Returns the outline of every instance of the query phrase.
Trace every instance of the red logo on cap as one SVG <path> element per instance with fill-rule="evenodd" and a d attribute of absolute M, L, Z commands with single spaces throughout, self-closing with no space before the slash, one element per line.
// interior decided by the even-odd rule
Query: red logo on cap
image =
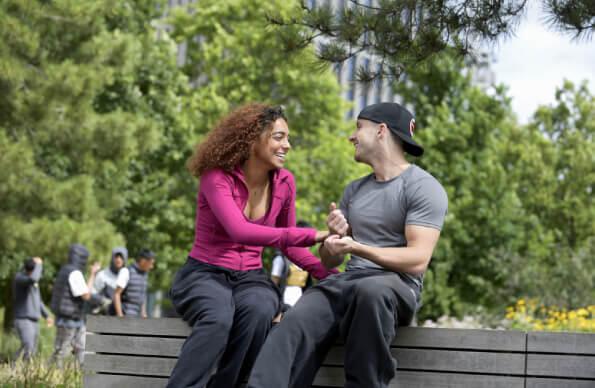
<path fill-rule="evenodd" d="M 411 119 L 409 126 L 410 137 L 411 136 L 412 138 L 414 134 L 415 124 L 415 119 Z"/>

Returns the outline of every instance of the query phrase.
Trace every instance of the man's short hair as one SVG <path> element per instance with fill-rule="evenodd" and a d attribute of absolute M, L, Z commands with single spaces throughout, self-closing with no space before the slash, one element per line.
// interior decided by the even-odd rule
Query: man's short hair
<path fill-rule="evenodd" d="M 24 267 L 25 271 L 29 272 L 34 270 L 35 266 L 35 262 L 33 258 L 32 257 L 28 257 L 24 262 Z"/>
<path fill-rule="evenodd" d="M 150 260 L 154 260 L 155 258 L 155 253 L 149 249 L 145 248 L 144 248 L 140 250 L 137 256 L 137 260 L 145 259 Z"/>

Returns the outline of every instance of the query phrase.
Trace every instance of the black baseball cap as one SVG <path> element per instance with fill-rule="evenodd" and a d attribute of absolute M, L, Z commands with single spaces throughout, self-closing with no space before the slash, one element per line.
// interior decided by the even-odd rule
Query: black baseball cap
<path fill-rule="evenodd" d="M 156 259 L 155 258 L 155 253 L 149 249 L 147 248 L 142 248 L 139 252 L 137 256 L 137 260 L 142 258 L 152 260 Z"/>
<path fill-rule="evenodd" d="M 425 150 L 413 140 L 413 134 L 415 127 L 415 118 L 410 112 L 398 103 L 378 103 L 366 107 L 358 114 L 358 119 L 363 119 L 379 123 L 385 123 L 394 135 L 398 136 L 402 140 L 404 151 L 414 156 L 421 156 Z"/>

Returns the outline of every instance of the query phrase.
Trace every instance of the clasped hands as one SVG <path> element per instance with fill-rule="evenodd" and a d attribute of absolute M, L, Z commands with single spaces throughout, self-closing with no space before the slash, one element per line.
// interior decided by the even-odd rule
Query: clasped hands
<path fill-rule="evenodd" d="M 324 245 L 328 252 L 331 256 L 343 255 L 351 253 L 356 243 L 348 234 L 349 230 L 349 225 L 341 210 L 337 208 L 336 204 L 332 202 L 329 209 L 329 214 L 327 218 L 327 226 L 330 234 L 324 241 Z"/>

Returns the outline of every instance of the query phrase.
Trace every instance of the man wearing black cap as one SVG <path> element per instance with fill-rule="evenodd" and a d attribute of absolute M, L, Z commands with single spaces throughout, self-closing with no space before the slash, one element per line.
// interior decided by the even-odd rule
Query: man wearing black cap
<path fill-rule="evenodd" d="M 424 274 L 438 240 L 447 209 L 447 197 L 444 189 L 436 179 L 418 166 L 408 163 L 404 154 L 422 156 L 424 149 L 414 141 L 415 120 L 410 112 L 397 103 L 383 103 L 368 106 L 358 116 L 357 127 L 349 139 L 355 147 L 355 161 L 370 165 L 374 172 L 346 186 L 339 208 L 333 203 L 326 223 L 331 234 L 320 248 L 320 256 L 327 267 L 335 267 L 342 263 L 346 254 L 351 254 L 345 272 L 330 276 L 308 291 L 270 334 L 257 359 L 248 384 L 250 388 L 311 386 L 318 368 L 338 336 L 345 343 L 345 387 L 387 387 L 396 372 L 396 362 L 390 353 L 390 345 L 395 337 L 397 326 L 409 325 L 419 305 Z"/>

